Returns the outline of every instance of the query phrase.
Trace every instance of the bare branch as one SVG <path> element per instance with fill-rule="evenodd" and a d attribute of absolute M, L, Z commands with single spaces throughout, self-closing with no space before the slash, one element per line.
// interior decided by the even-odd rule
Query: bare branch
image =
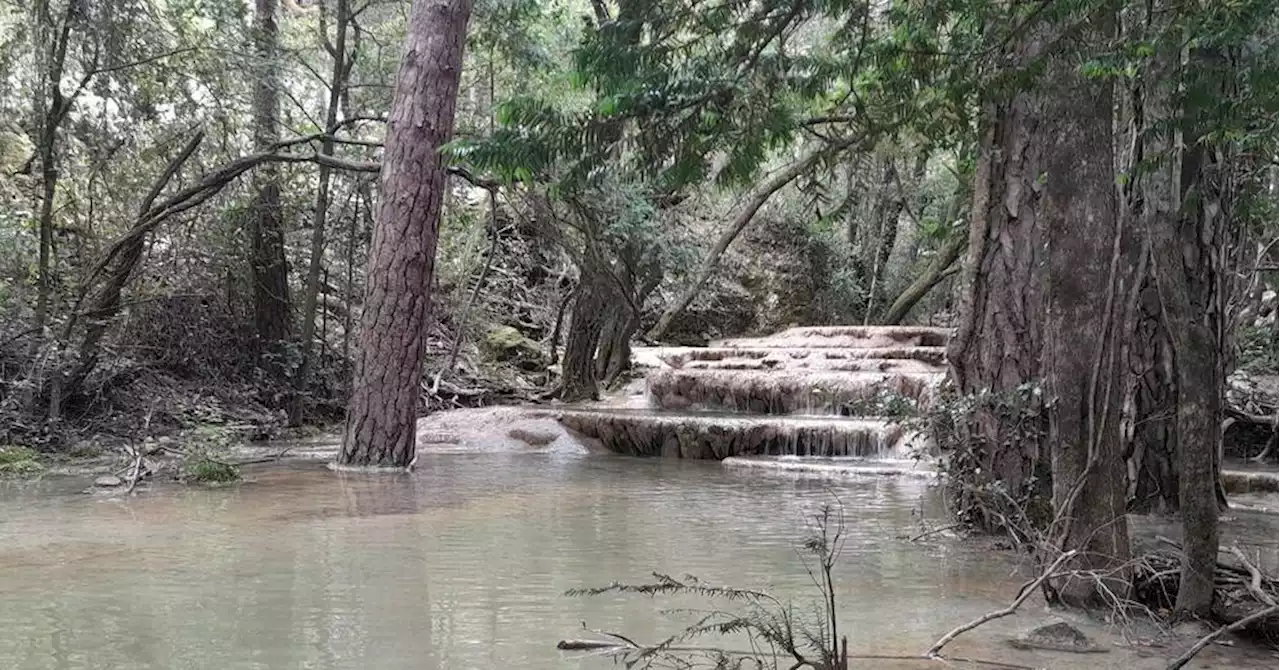
<path fill-rule="evenodd" d="M 988 613 L 968 623 L 956 628 L 939 639 L 926 653 L 926 657 L 937 658 L 942 649 L 960 635 L 993 620 L 1011 615 L 1035 592 L 1042 583 L 1054 575 L 1060 566 L 1079 552 L 1071 550 L 1060 555 L 1043 573 L 1027 586 L 1023 588 L 1017 598 L 1007 607 L 1001 610 Z"/>
<path fill-rule="evenodd" d="M 1243 628 L 1255 622 L 1275 614 L 1280 611 L 1280 607 L 1274 604 L 1255 611 L 1249 615 L 1232 623 L 1221 627 L 1202 638 L 1186 652 L 1181 656 L 1171 662 L 1166 666 L 1166 670 L 1178 670 L 1183 667 L 1208 645 L 1223 635 Z"/>

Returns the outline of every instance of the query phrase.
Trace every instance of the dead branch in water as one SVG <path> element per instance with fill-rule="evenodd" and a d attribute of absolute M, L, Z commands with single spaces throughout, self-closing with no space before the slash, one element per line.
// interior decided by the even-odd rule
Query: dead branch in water
<path fill-rule="evenodd" d="M 1280 606 L 1271 605 L 1255 611 L 1251 614 L 1232 623 L 1223 626 L 1202 638 L 1186 652 L 1166 666 L 1166 670 L 1178 670 L 1184 666 L 1201 651 L 1214 641 L 1223 635 L 1243 628 L 1255 622 L 1280 613 Z"/>
<path fill-rule="evenodd" d="M 1022 587 L 1016 599 L 1006 608 L 986 614 L 949 632 L 940 639 L 924 655 L 929 658 L 939 658 L 939 654 L 942 649 L 960 635 L 993 620 L 1011 615 L 1020 607 L 1031 594 L 1036 592 L 1041 584 L 1054 575 L 1060 566 L 1078 553 L 1075 549 L 1063 553 L 1037 578 Z"/>

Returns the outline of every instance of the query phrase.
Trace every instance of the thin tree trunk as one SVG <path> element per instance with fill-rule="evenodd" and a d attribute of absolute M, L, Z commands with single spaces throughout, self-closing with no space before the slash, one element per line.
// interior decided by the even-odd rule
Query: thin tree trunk
<path fill-rule="evenodd" d="M 732 243 L 750 223 L 755 215 L 773 194 L 811 169 L 821 158 L 829 153 L 852 145 L 855 140 L 845 140 L 834 146 L 816 149 L 776 172 L 748 196 L 704 260 L 693 281 L 679 297 L 665 310 L 647 336 L 650 340 L 660 340 L 672 323 L 695 299 L 717 268 L 721 257 Z"/>
<path fill-rule="evenodd" d="M 922 274 L 902 291 L 887 310 L 882 322 L 886 325 L 896 325 L 901 323 L 915 305 L 938 284 L 948 277 L 955 273 L 955 263 L 966 245 L 968 236 L 961 231 L 956 231 L 951 238 L 938 252 Z"/>
<path fill-rule="evenodd" d="M 863 312 L 863 325 L 869 324 L 874 306 L 876 293 L 880 288 L 880 281 L 884 266 L 892 250 L 893 245 L 896 240 L 896 220 L 901 211 L 903 202 L 901 193 L 895 193 L 892 185 L 896 174 L 893 157 L 885 157 L 877 202 L 872 218 L 876 227 L 875 232 L 875 245 L 871 250 L 871 279 Z"/>
<path fill-rule="evenodd" d="M 1174 378 L 1177 384 L 1176 445 L 1179 502 L 1184 532 L 1183 560 L 1176 609 L 1197 616 L 1209 615 L 1214 600 L 1214 576 L 1219 545 L 1217 483 L 1217 457 L 1221 440 L 1223 372 L 1220 333 L 1222 314 L 1216 297 L 1219 289 L 1221 222 L 1213 193 L 1201 180 L 1210 169 L 1207 151 L 1196 142 L 1180 164 L 1174 163 L 1145 177 L 1151 185 L 1146 203 L 1154 242 L 1155 269 L 1165 321 L 1172 343 Z M 1180 215 L 1181 195 L 1192 187 L 1200 191 L 1194 207 Z M 1180 186 L 1177 174 L 1192 174 L 1197 183 Z"/>
<path fill-rule="evenodd" d="M 320 276 L 323 263 L 332 172 L 330 165 L 321 162 L 318 172 L 319 182 L 315 201 L 309 263 L 305 289 L 301 338 L 302 352 L 300 367 L 295 380 L 295 394 L 290 409 L 290 424 L 300 425 L 305 407 L 305 399 L 311 371 Z M 336 130 L 338 113 L 350 71 L 347 58 L 348 0 L 337 0 L 336 35 L 330 50 L 333 62 L 325 120 L 326 137 L 322 141 L 320 153 L 325 156 L 332 156 L 336 150 L 333 135 Z M 323 38 L 327 44 L 328 39 L 326 34 Z"/>
<path fill-rule="evenodd" d="M 371 249 L 354 382 L 348 412 L 344 442 L 338 460 L 340 465 L 407 467 L 414 461 L 415 423 L 420 392 L 428 307 L 446 175 L 440 149 L 451 137 L 471 3 L 467 0 L 414 0 L 410 11 L 405 54 L 395 82 L 381 175 L 381 199 Z"/>
<path fill-rule="evenodd" d="M 951 237 L 936 254 L 923 273 L 902 290 L 890 305 L 881 321 L 885 325 L 897 325 L 903 320 L 914 306 L 938 284 L 959 270 L 954 265 L 966 245 L 968 236 L 959 231 L 953 231 Z M 943 215 L 943 225 L 950 226 L 958 217 L 970 187 L 962 182 L 953 194 Z M 927 169 L 928 153 L 924 152 L 918 159 L 913 174 L 917 184 L 923 180 Z M 919 217 L 913 214 L 912 218 L 919 226 Z M 900 193 L 905 190 L 900 182 L 898 185 Z"/>
<path fill-rule="evenodd" d="M 39 144 L 37 148 L 42 184 L 38 223 L 39 253 L 37 272 L 37 297 L 35 312 L 36 341 L 42 341 L 44 329 L 48 324 L 52 300 L 54 267 L 54 204 L 59 176 L 57 142 L 60 126 L 71 104 L 64 96 L 61 87 L 72 21 L 72 9 L 70 3 L 59 25 L 54 25 L 47 0 L 40 0 L 33 9 L 34 37 L 44 42 L 37 44 L 39 81 L 34 100 L 35 115 L 39 122 L 38 130 Z"/>
<path fill-rule="evenodd" d="M 279 353 L 279 345 L 288 338 L 290 327 L 289 290 L 284 245 L 279 169 L 275 164 L 266 163 L 253 174 L 255 195 L 251 221 L 251 257 L 255 327 L 260 354 Z M 258 68 L 253 105 L 254 111 L 254 142 L 258 151 L 266 151 L 279 142 L 279 99 L 280 79 L 278 9 L 280 0 L 255 0 L 254 48 Z M 276 360 L 269 367 L 277 374 L 283 374 L 282 361 Z"/>

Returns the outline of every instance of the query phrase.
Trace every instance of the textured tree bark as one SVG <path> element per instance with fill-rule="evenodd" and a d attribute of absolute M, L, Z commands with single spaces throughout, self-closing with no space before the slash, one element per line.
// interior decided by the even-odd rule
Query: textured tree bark
<path fill-rule="evenodd" d="M 266 163 L 253 174 L 255 192 L 250 225 L 254 320 L 260 353 L 278 352 L 279 345 L 288 338 L 290 328 L 289 287 L 284 249 L 283 216 L 280 201 L 280 181 L 278 165 Z M 278 0 L 255 0 L 254 48 L 259 69 L 254 92 L 254 143 L 258 151 L 267 151 L 280 140 L 279 107 L 279 53 Z M 278 374 L 283 372 L 278 360 L 271 368 Z"/>
<path fill-rule="evenodd" d="M 1214 574 L 1219 546 L 1218 457 L 1222 436 L 1224 372 L 1223 365 L 1223 306 L 1219 300 L 1223 269 L 1221 265 L 1222 209 L 1205 181 L 1213 168 L 1207 150 L 1196 142 L 1183 158 L 1182 165 L 1168 166 L 1156 172 L 1172 183 L 1172 189 L 1154 183 L 1154 190 L 1184 196 L 1191 187 L 1199 191 L 1193 205 L 1179 214 L 1177 201 L 1152 202 L 1153 257 L 1168 330 L 1172 341 L 1174 377 L 1177 383 L 1176 450 L 1178 461 L 1178 489 L 1184 536 L 1184 553 L 1176 609 L 1197 616 L 1209 615 L 1214 599 Z M 1179 188 L 1176 173 L 1192 176 L 1194 183 Z"/>
<path fill-rule="evenodd" d="M 1152 277 L 1148 277 L 1140 292 L 1136 318 L 1127 358 L 1131 383 L 1129 406 L 1130 418 L 1127 459 L 1128 471 L 1128 503 L 1131 513 L 1174 513 L 1179 505 L 1177 448 L 1175 427 L 1177 406 L 1172 354 L 1160 304 L 1159 292 Z"/>
<path fill-rule="evenodd" d="M 1130 550 L 1125 507 L 1125 473 L 1120 432 L 1124 384 L 1120 353 L 1126 334 L 1122 332 L 1125 282 L 1142 278 L 1134 276 L 1138 247 L 1120 224 L 1114 170 L 1112 83 L 1078 74 L 1076 59 L 1065 55 L 1053 59 L 1048 75 L 1053 84 L 1047 92 L 1042 139 L 1048 143 L 1042 209 L 1048 234 L 1050 283 L 1048 287 L 1043 379 L 1050 404 L 1047 441 L 1052 460 L 1054 514 L 1063 535 L 1060 548 L 1082 552 L 1069 566 L 1105 576 L 1093 578 L 1068 578 L 1058 588 L 1063 602 L 1074 605 L 1108 605 L 1104 591 L 1127 598 Z M 1101 11 L 1088 22 L 1081 37 L 1086 45 L 1103 44 L 1111 35 L 1109 16 Z"/>
<path fill-rule="evenodd" d="M 1050 527 L 1061 550 L 1079 550 L 1070 567 L 1107 574 L 1106 586 L 1122 597 L 1126 591 L 1125 563 L 1129 557 L 1119 425 L 1122 395 L 1117 319 L 1131 246 L 1119 237 L 1112 157 L 1112 107 L 1109 83 L 1080 76 L 1068 44 L 1044 18 L 1020 38 L 1012 54 L 1017 64 L 1048 56 L 1047 86 L 1021 93 L 996 108 L 975 179 L 974 210 L 961 325 L 950 351 L 954 377 L 962 394 L 1002 393 L 1038 385 L 1041 393 L 1029 395 L 1030 409 L 1043 418 L 1028 431 L 1025 408 L 980 407 L 968 423 L 968 486 L 973 490 L 998 482 L 1010 493 L 1031 502 L 1044 495 L 1044 463 L 1051 464 L 1054 523 Z M 1064 603 L 1090 605 L 1100 597 L 1097 582 L 1072 577 L 1056 587 Z M 1109 22 L 1095 18 L 1084 25 L 1076 38 L 1101 44 Z M 978 524 L 1000 525 L 977 511 Z"/>
<path fill-rule="evenodd" d="M 596 371 L 596 353 L 607 315 L 610 290 L 602 277 L 584 274 L 575 296 L 562 362 L 562 377 L 560 398 L 567 402 L 599 398 Z"/>
<path fill-rule="evenodd" d="M 1037 218 L 1038 192 L 1032 188 L 1042 159 L 1040 138 L 1033 135 L 1039 114 L 1038 103 L 1025 94 L 1006 105 L 988 109 L 974 180 L 968 249 L 962 273 L 959 326 L 947 352 L 953 380 L 960 395 L 1016 396 L 1021 385 L 1038 382 L 1042 342 L 1046 239 L 1042 224 Z M 963 451 L 952 455 L 957 510 L 961 517 L 988 531 L 1006 530 L 1006 524 L 980 501 L 981 492 L 999 484 L 1015 502 L 1043 499 L 1047 492 L 1047 457 L 1041 438 L 1045 426 L 1037 414 L 1024 426 L 1011 426 L 998 407 L 983 404 L 960 427 Z"/>
<path fill-rule="evenodd" d="M 338 461 L 340 465 L 407 467 L 414 459 L 415 427 L 420 389 L 429 296 L 446 174 L 439 149 L 451 136 L 471 2 L 467 0 L 414 0 L 410 12 L 405 54 L 395 82 L 381 175 L 381 198 L 370 254 L 360 338 L 343 446 Z"/>

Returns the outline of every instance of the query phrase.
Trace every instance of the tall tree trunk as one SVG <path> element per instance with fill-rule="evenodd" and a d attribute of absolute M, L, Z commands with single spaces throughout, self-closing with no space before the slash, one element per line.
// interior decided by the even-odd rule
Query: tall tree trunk
<path fill-rule="evenodd" d="M 1049 233 L 1049 283 L 1044 353 L 1046 397 L 1051 399 L 1047 440 L 1052 459 L 1053 505 L 1061 549 L 1081 551 L 1080 558 L 1068 564 L 1077 570 L 1093 570 L 1098 577 L 1066 579 L 1058 591 L 1065 603 L 1075 605 L 1108 605 L 1107 592 L 1127 598 L 1130 550 L 1125 507 L 1125 474 L 1120 433 L 1124 385 L 1120 351 L 1127 334 L 1123 332 L 1126 281 L 1142 281 L 1131 269 L 1136 263 L 1132 234 L 1122 228 L 1115 187 L 1112 84 L 1100 78 L 1088 78 L 1078 73 L 1076 59 L 1066 55 L 1054 59 L 1049 69 L 1051 85 L 1044 110 L 1042 141 L 1046 142 L 1044 199 L 1040 210 Z M 1086 47 L 1103 44 L 1111 35 L 1109 15 L 1103 10 L 1090 19 L 1081 36 Z"/>
<path fill-rule="evenodd" d="M 1225 241 L 1228 208 L 1219 191 L 1223 166 L 1215 146 L 1202 137 L 1210 128 L 1187 128 L 1186 147 L 1179 162 L 1169 161 L 1145 177 L 1150 187 L 1149 199 L 1144 199 L 1150 221 L 1156 275 L 1162 310 L 1171 342 L 1177 402 L 1176 429 L 1179 504 L 1182 518 L 1184 551 L 1176 607 L 1181 612 L 1197 616 L 1209 615 L 1214 601 L 1214 576 L 1219 548 L 1219 461 L 1224 413 L 1222 401 L 1227 350 L 1225 295 L 1227 245 Z"/>
<path fill-rule="evenodd" d="M 63 94 L 61 86 L 73 18 L 73 3 L 69 3 L 60 23 L 55 25 L 48 0 L 40 0 L 33 5 L 32 36 L 36 43 L 38 84 L 35 93 L 33 110 L 37 125 L 38 148 L 37 153 L 42 183 L 38 220 L 39 252 L 37 271 L 37 299 L 35 309 L 35 327 L 38 334 L 36 340 L 41 341 L 50 316 L 55 271 L 54 244 L 54 204 L 59 176 L 57 143 L 60 127 L 73 101 Z M 50 413 L 55 419 L 58 398 L 54 395 Z"/>
<path fill-rule="evenodd" d="M 255 327 L 260 353 L 279 353 L 278 347 L 288 336 L 290 328 L 289 290 L 284 246 L 279 169 L 275 164 L 266 163 L 253 174 L 255 194 L 251 219 L 251 260 Z M 280 80 L 278 10 L 280 0 L 255 0 L 254 48 L 258 67 L 253 104 L 254 114 L 254 142 L 258 151 L 266 151 L 279 142 L 279 100 Z M 284 372 L 277 361 L 270 367 L 278 374 Z"/>
<path fill-rule="evenodd" d="M 290 423 L 295 426 L 301 423 L 313 360 L 315 325 L 328 219 L 332 170 L 328 164 L 321 163 L 318 170 L 319 182 L 315 201 L 309 263 L 305 289 L 301 338 L 302 354 L 300 365 L 295 381 L 295 393 L 290 409 Z M 325 156 L 333 156 L 336 144 L 332 136 L 337 130 L 337 119 L 350 69 L 347 56 L 348 0 L 337 0 L 335 25 L 336 33 L 333 43 L 329 45 L 327 33 L 323 38 L 333 60 L 325 120 L 326 136 L 322 142 L 320 153 Z"/>
<path fill-rule="evenodd" d="M 975 189 L 962 324 L 949 353 L 960 393 L 977 396 L 988 392 L 1020 394 L 1021 407 L 981 406 L 968 423 L 963 465 L 969 493 L 996 481 L 1013 494 L 1034 503 L 1043 494 L 1044 474 L 1051 474 L 1055 540 L 1062 550 L 1080 550 L 1073 569 L 1100 571 L 1112 591 L 1124 596 L 1129 552 L 1119 434 L 1120 386 L 1118 300 L 1129 265 L 1128 244 L 1119 235 L 1112 163 L 1112 107 L 1109 83 L 1079 75 L 1068 44 L 1044 18 L 1017 40 L 1012 56 L 1022 66 L 1047 55 L 1046 86 L 1019 94 L 995 109 L 993 126 L 985 139 Z M 1100 596 L 1097 582 L 1072 577 L 1056 587 L 1067 604 L 1093 604 Z M 1076 38 L 1097 45 L 1109 34 L 1107 21 L 1095 15 Z M 976 521 L 998 526 L 1000 522 L 975 510 Z"/>
<path fill-rule="evenodd" d="M 410 10 L 405 54 L 394 88 L 381 175 L 381 198 L 370 254 L 358 353 L 343 445 L 338 461 L 341 465 L 408 467 L 414 458 L 415 426 L 421 381 L 428 307 L 446 175 L 440 149 L 451 137 L 471 3 L 467 0 L 414 0 Z"/>

